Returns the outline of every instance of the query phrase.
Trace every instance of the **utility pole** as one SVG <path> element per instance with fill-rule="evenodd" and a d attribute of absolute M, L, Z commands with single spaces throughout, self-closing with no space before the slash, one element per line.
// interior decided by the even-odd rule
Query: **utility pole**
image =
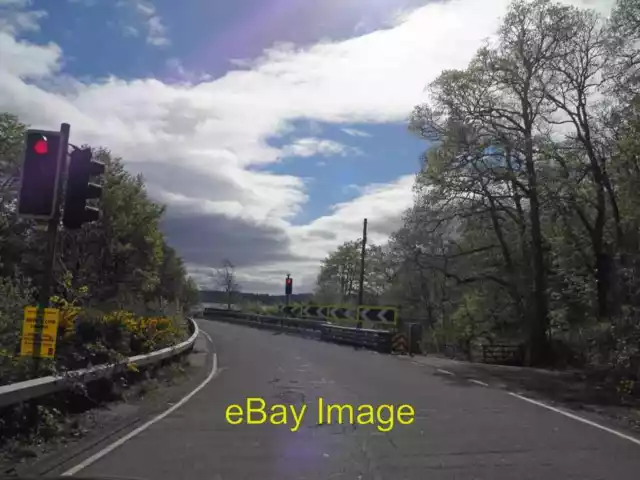
<path fill-rule="evenodd" d="M 363 305 L 363 293 L 364 283 L 365 261 L 366 252 L 367 232 L 367 218 L 364 219 L 363 227 L 362 248 L 361 253 L 360 274 L 359 285 L 358 306 Z"/>

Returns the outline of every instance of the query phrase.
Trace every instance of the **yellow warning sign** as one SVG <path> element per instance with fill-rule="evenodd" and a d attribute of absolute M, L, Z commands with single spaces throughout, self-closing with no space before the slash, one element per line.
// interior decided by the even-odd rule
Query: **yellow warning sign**
<path fill-rule="evenodd" d="M 55 355 L 55 350 L 60 313 L 59 309 L 51 308 L 46 308 L 44 311 L 40 345 L 40 357 L 47 358 L 53 358 Z M 30 307 L 25 307 L 21 344 L 21 355 L 26 356 L 34 356 L 34 348 L 37 317 L 37 307 Z"/>

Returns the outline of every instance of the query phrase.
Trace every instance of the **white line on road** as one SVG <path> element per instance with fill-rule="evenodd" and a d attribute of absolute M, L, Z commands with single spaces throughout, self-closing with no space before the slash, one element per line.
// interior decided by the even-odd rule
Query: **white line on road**
<path fill-rule="evenodd" d="M 209 335 L 209 334 L 204 331 L 205 330 L 200 330 L 200 331 L 208 340 L 212 346 L 213 348 L 213 341 Z M 214 355 L 215 357 L 215 354 Z"/>
<path fill-rule="evenodd" d="M 470 383 L 471 382 L 485 387 L 487 387 L 490 385 L 486 383 L 475 379 L 468 379 Z"/>
<path fill-rule="evenodd" d="M 452 376 L 456 375 L 455 374 L 449 371 L 441 369 L 437 369 L 436 371 L 440 373 Z"/>
<path fill-rule="evenodd" d="M 640 446 L 640 439 L 636 438 L 613 429 L 602 425 L 564 410 L 546 404 L 542 402 L 531 399 L 509 391 L 508 394 L 519 399 L 533 404 L 547 409 L 577 421 L 591 426 L 607 432 Z"/>
<path fill-rule="evenodd" d="M 207 378 L 192 391 L 171 407 L 134 430 L 109 445 L 70 469 L 61 474 L 64 476 L 71 476 L 86 468 L 139 434 L 154 424 L 160 421 L 183 405 L 210 382 L 215 376 L 219 372 L 217 354 L 214 352 L 213 357 L 212 369 Z M 204 336 L 213 344 L 212 340 L 208 334 L 201 330 Z"/>

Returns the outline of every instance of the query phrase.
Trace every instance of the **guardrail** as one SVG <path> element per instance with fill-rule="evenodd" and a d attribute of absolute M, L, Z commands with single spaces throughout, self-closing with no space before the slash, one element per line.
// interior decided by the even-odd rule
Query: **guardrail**
<path fill-rule="evenodd" d="M 108 364 L 67 372 L 58 376 L 48 376 L 2 386 L 0 386 L 0 407 L 2 407 L 32 399 L 60 391 L 70 389 L 79 383 L 85 384 L 101 378 L 107 378 L 125 370 L 130 365 L 143 366 L 156 363 L 178 355 L 192 348 L 199 333 L 199 329 L 194 319 L 189 319 L 191 334 L 187 340 L 179 344 L 149 353 L 127 358 L 115 364 Z"/>
<path fill-rule="evenodd" d="M 321 339 L 338 343 L 342 343 L 357 346 L 361 346 L 374 349 L 386 353 L 390 353 L 392 349 L 392 344 L 393 332 L 381 330 L 363 329 L 326 324 L 321 335 Z"/>
<path fill-rule="evenodd" d="M 207 308 L 203 313 L 203 317 L 227 322 L 280 331 L 287 331 L 314 337 L 321 340 L 358 346 L 374 349 L 386 353 L 391 353 L 393 332 L 382 330 L 372 330 L 338 326 L 319 319 L 304 319 L 285 317 L 269 316 L 218 309 Z"/>

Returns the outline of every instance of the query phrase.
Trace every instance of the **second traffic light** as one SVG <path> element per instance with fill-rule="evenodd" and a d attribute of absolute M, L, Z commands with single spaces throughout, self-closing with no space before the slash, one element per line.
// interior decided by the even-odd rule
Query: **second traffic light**
<path fill-rule="evenodd" d="M 285 291 L 286 295 L 291 295 L 292 293 L 292 278 L 288 277 L 287 276 L 285 283 Z"/>
<path fill-rule="evenodd" d="M 97 184 L 90 182 L 92 176 L 102 175 L 106 169 L 104 163 L 92 160 L 92 149 L 77 149 L 71 153 L 66 187 L 63 223 L 67 229 L 79 229 L 85 223 L 96 221 L 100 218 L 100 209 L 86 205 L 88 200 L 100 198 L 102 194 L 102 187 Z"/>

